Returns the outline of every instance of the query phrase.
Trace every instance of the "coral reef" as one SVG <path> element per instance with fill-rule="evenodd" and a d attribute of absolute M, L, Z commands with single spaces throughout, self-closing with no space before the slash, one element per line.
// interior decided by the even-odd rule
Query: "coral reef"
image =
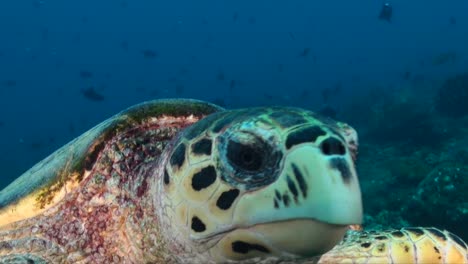
<path fill-rule="evenodd" d="M 437 111 L 444 115 L 452 117 L 459 117 L 463 116 L 468 115 L 468 73 L 464 73 L 448 79 L 445 82 L 439 89 L 437 94 L 435 98 L 435 107 Z"/>

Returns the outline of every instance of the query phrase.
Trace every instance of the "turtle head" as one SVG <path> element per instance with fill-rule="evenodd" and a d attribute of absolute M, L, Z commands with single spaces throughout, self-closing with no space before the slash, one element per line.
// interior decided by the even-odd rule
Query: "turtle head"
<path fill-rule="evenodd" d="M 357 133 L 349 126 L 301 109 L 276 107 L 243 109 L 212 114 L 186 129 L 177 139 L 169 150 L 161 183 L 163 195 L 164 212 L 171 221 L 173 238 L 218 262 L 240 261 L 252 258 L 304 258 L 321 254 L 329 250 L 342 239 L 348 225 L 362 223 L 362 206 L 360 189 L 354 163 L 357 150 Z"/>

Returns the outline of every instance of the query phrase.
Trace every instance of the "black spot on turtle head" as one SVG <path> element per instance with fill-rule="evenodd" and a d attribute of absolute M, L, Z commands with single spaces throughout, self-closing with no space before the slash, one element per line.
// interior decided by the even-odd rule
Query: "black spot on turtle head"
<path fill-rule="evenodd" d="M 424 231 L 419 228 L 413 227 L 407 227 L 409 228 L 405 228 L 405 230 L 411 233 L 412 233 L 417 236 L 420 236 L 424 235 Z"/>
<path fill-rule="evenodd" d="M 400 231 L 395 231 L 391 233 L 391 235 L 397 238 L 400 238 L 404 236 L 404 235 L 405 234 Z"/>
<path fill-rule="evenodd" d="M 196 232 L 198 233 L 203 232 L 206 230 L 206 225 L 196 216 L 195 215 L 192 219 L 191 225 L 191 229 Z"/>
<path fill-rule="evenodd" d="M 214 133 L 218 133 L 224 128 L 238 118 L 238 116 L 236 112 L 232 112 L 228 114 L 219 119 L 212 128 L 211 131 Z"/>
<path fill-rule="evenodd" d="M 346 154 L 346 149 L 344 145 L 341 141 L 334 137 L 330 137 L 323 141 L 320 146 L 322 153 L 329 156 L 332 155 L 342 155 Z"/>
<path fill-rule="evenodd" d="M 289 134 L 286 140 L 286 148 L 289 149 L 297 145 L 304 143 L 312 143 L 316 141 L 318 137 L 326 135 L 326 132 L 318 126 L 310 126 L 308 127 L 303 128 L 294 131 Z"/>
<path fill-rule="evenodd" d="M 180 143 L 175 149 L 170 159 L 170 163 L 173 167 L 177 167 L 178 168 L 182 167 L 185 161 L 185 157 L 186 147 L 184 143 Z"/>
<path fill-rule="evenodd" d="M 371 243 L 369 242 L 364 243 L 360 244 L 361 247 L 365 248 L 369 248 L 371 245 Z"/>
<path fill-rule="evenodd" d="M 187 140 L 191 140 L 197 137 L 208 130 L 213 124 L 215 122 L 226 114 L 225 112 L 218 112 L 205 117 L 194 124 L 185 130 L 183 135 Z"/>
<path fill-rule="evenodd" d="M 433 228 L 427 228 L 427 229 L 431 234 L 440 239 L 444 241 L 448 240 L 447 239 L 446 235 L 442 232 L 437 229 Z"/>
<path fill-rule="evenodd" d="M 192 187 L 195 191 L 199 191 L 210 186 L 211 185 L 216 181 L 217 176 L 215 168 L 211 165 L 202 169 L 198 172 L 193 175 L 192 180 Z"/>
<path fill-rule="evenodd" d="M 456 235 L 452 233 L 449 233 L 449 237 L 459 245 L 465 249 L 466 250 L 468 250 L 468 247 L 461 238 Z"/>
<path fill-rule="evenodd" d="M 240 192 L 238 189 L 232 189 L 228 191 L 222 193 L 218 199 L 216 204 L 219 209 L 225 210 L 229 209 L 231 207 L 235 200 L 238 196 Z"/>
<path fill-rule="evenodd" d="M 170 182 L 170 177 L 167 171 L 167 169 L 165 169 L 164 172 L 163 180 L 165 185 L 168 185 Z"/>
<path fill-rule="evenodd" d="M 306 123 L 307 121 L 304 117 L 304 116 L 296 112 L 292 111 L 286 111 L 288 112 L 280 111 L 274 111 L 274 112 L 270 114 L 270 117 L 283 128 L 287 128 Z"/>
<path fill-rule="evenodd" d="M 259 251 L 265 253 L 270 253 L 270 249 L 269 251 L 266 247 L 256 244 L 252 244 L 241 241 L 236 241 L 232 243 L 232 250 L 237 253 L 243 254 L 247 254 L 250 251 L 254 250 Z"/>
<path fill-rule="evenodd" d="M 348 164 L 343 158 L 332 158 L 330 161 L 330 167 L 339 171 L 345 183 L 349 182 L 352 177 L 352 174 Z"/>
<path fill-rule="evenodd" d="M 207 138 L 202 138 L 202 139 L 196 142 L 191 146 L 192 152 L 193 154 L 200 155 L 211 155 L 212 147 L 212 140 L 211 140 Z"/>

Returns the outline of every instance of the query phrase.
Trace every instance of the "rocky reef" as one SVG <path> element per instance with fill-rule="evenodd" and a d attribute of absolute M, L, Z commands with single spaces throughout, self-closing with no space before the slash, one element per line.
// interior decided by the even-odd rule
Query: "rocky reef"
<path fill-rule="evenodd" d="M 437 94 L 435 98 L 435 106 L 436 110 L 442 114 L 447 116 L 456 118 L 468 115 L 468 73 L 464 73 L 448 79 L 445 82 L 439 89 Z"/>
<path fill-rule="evenodd" d="M 349 105 L 342 119 L 355 127 L 360 135 L 360 149 L 358 161 L 358 170 L 362 189 L 365 215 L 364 227 L 378 229 L 403 226 L 435 226 L 446 229 L 457 234 L 464 240 L 468 240 L 468 156 L 468 74 L 462 74 L 448 79 L 429 93 L 425 90 L 414 90 L 409 93 L 407 89 L 398 89 L 382 92 L 371 91 L 368 96 L 360 96 Z M 422 101 L 423 93 L 426 99 Z"/>

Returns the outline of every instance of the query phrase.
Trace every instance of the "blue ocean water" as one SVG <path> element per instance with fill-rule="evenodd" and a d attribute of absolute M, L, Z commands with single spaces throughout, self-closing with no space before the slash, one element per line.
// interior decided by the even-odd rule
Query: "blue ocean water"
<path fill-rule="evenodd" d="M 324 1 L 295 0 L 291 1 L 262 1 L 113 0 L 90 1 L 19 0 L 0 2 L 0 144 L 1 188 L 56 149 L 108 117 L 136 103 L 159 98 L 195 98 L 214 102 L 230 108 L 265 105 L 291 105 L 319 111 L 327 106 L 341 119 L 365 128 L 366 123 L 350 113 L 345 106 L 353 103 L 368 112 L 376 111 L 374 103 L 391 92 L 402 98 L 408 93 L 426 103 L 448 79 L 468 71 L 468 2 L 463 0 L 441 1 L 430 0 L 390 1 L 393 11 L 390 21 L 379 18 L 384 2 L 375 0 L 351 1 L 338 0 Z M 466 141 L 459 141 L 458 148 L 467 149 Z M 369 90 L 378 90 L 370 97 Z M 414 125 L 414 120 L 404 121 Z M 396 115 L 406 116 L 404 111 Z"/>

